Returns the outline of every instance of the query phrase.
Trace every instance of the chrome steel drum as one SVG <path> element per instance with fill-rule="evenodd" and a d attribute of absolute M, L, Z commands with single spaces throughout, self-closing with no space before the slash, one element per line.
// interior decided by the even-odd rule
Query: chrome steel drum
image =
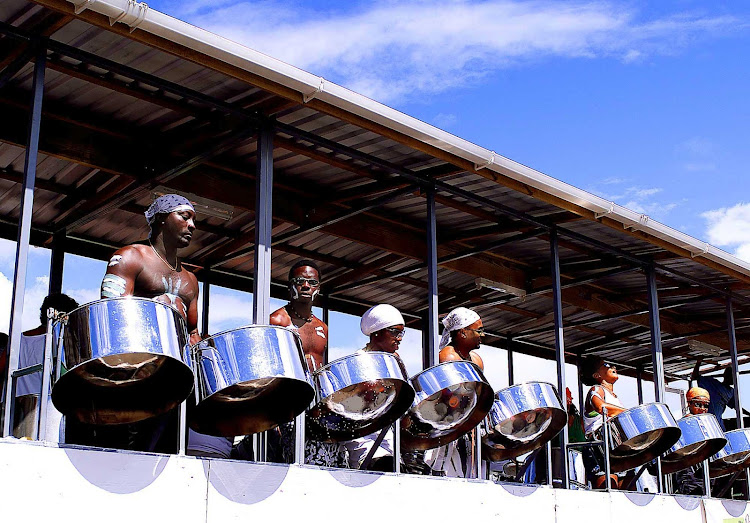
<path fill-rule="evenodd" d="M 67 370 L 54 385 L 51 397 L 56 408 L 65 415 L 89 424 L 118 424 L 135 422 L 167 412 L 186 399 L 193 387 L 193 373 L 183 359 L 188 345 L 188 335 L 183 317 L 175 308 L 149 299 L 128 297 L 95 301 L 77 308 L 54 324 L 54 335 L 59 341 L 62 329 L 61 351 L 63 368 Z"/>
<path fill-rule="evenodd" d="M 371 434 L 393 423 L 405 413 L 414 398 L 414 391 L 408 381 L 407 373 L 401 360 L 393 354 L 373 351 L 360 351 L 326 364 L 312 374 L 316 390 L 315 404 L 307 413 L 307 429 L 314 438 L 323 441 L 345 441 Z"/>
<path fill-rule="evenodd" d="M 299 336 L 289 329 L 277 326 L 252 325 L 220 333 L 207 338 L 192 348 L 198 380 L 199 404 L 189 412 L 189 424 L 195 430 L 205 434 L 221 436 L 245 435 L 264 431 L 291 420 L 304 411 L 314 397 L 314 390 L 311 384 Z"/>
<path fill-rule="evenodd" d="M 610 434 L 610 463 L 612 472 L 620 472 L 633 469 L 651 461 L 671 448 L 680 439 L 681 431 L 668 408 L 664 403 L 648 403 L 625 411 L 607 420 Z M 601 439 L 601 431 L 598 438 Z"/>
<path fill-rule="evenodd" d="M 408 412 L 401 422 L 401 445 L 406 450 L 424 450 L 441 446 L 454 441 L 474 428 L 486 415 L 492 405 L 492 388 L 477 365 L 467 361 L 449 361 L 430 367 L 411 378 L 411 382 L 416 392 L 416 396 Z"/>
<path fill-rule="evenodd" d="M 681 431 L 681 436 L 677 443 L 661 458 L 662 468 L 663 473 L 674 473 L 700 463 L 718 452 L 726 445 L 727 441 L 721 428 L 713 414 L 699 414 L 701 415 L 686 416 L 676 422 Z"/>
<path fill-rule="evenodd" d="M 495 394 L 495 400 L 486 419 L 486 434 L 482 437 L 484 451 L 491 461 L 498 461 L 515 457 L 539 448 L 560 432 L 567 422 L 568 417 L 552 384 L 541 382 L 528 382 L 503 389 Z"/>
<path fill-rule="evenodd" d="M 709 477 L 715 478 L 731 474 L 739 471 L 750 466 L 750 429 L 738 429 L 724 433 L 727 443 L 718 453 L 711 457 L 709 465 Z"/>

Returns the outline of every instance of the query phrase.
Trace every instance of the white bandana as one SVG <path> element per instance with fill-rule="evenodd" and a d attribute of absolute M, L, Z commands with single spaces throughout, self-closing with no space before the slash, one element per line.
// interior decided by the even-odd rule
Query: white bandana
<path fill-rule="evenodd" d="M 444 327 L 439 347 L 441 349 L 449 345 L 450 341 L 450 333 L 453 331 L 468 327 L 481 318 L 476 312 L 464 307 L 458 307 L 450 312 L 442 321 Z"/>
<path fill-rule="evenodd" d="M 387 304 L 379 304 L 368 309 L 363 315 L 361 319 L 360 326 L 362 333 L 368 336 L 375 332 L 391 326 L 400 325 L 405 325 L 405 322 L 400 312 L 394 306 Z"/>

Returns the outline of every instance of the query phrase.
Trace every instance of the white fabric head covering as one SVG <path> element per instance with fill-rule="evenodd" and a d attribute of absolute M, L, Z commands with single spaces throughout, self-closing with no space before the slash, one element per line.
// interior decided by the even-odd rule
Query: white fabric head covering
<path fill-rule="evenodd" d="M 360 326 L 362 333 L 367 336 L 385 328 L 397 325 L 405 325 L 405 322 L 400 312 L 394 306 L 387 304 L 379 304 L 368 309 L 363 315 L 361 319 Z"/>
<path fill-rule="evenodd" d="M 464 328 L 465 328 L 479 320 L 480 316 L 476 312 L 464 307 L 458 307 L 450 312 L 442 321 L 444 328 L 440 342 L 439 347 L 441 349 L 449 345 L 450 341 L 450 332 Z"/>
<path fill-rule="evenodd" d="M 173 194 L 166 194 L 159 197 L 155 200 L 144 214 L 146 218 L 148 225 L 151 226 L 157 214 L 167 214 L 175 211 L 190 210 L 195 214 L 195 209 L 189 200 L 181 195 Z"/>

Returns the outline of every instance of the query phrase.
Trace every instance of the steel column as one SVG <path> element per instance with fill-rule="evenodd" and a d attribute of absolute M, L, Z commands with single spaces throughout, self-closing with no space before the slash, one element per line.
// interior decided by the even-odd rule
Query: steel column
<path fill-rule="evenodd" d="M 49 288 L 48 294 L 62 293 L 66 235 L 63 231 L 55 234 L 54 233 L 51 254 L 50 271 Z"/>
<path fill-rule="evenodd" d="M 739 368 L 735 327 L 735 322 L 733 310 L 732 298 L 727 298 L 726 304 L 727 327 L 729 342 L 729 346 L 734 382 L 734 407 L 736 414 L 737 424 L 737 428 L 744 428 L 744 422 L 742 414 L 740 393 L 739 380 Z"/>
<path fill-rule="evenodd" d="M 257 143 L 256 184 L 255 219 L 255 243 L 254 260 L 255 276 L 253 280 L 253 324 L 268 324 L 270 313 L 271 258 L 272 222 L 273 172 L 273 140 L 274 130 L 270 124 L 265 124 L 259 129 Z"/>
<path fill-rule="evenodd" d="M 559 249 L 557 229 L 553 228 L 550 232 L 549 238 L 550 243 L 551 270 L 553 298 L 553 313 L 555 329 L 555 343 L 558 380 L 558 391 L 562 400 L 562 404 L 566 406 L 566 390 L 565 357 L 563 322 L 562 312 L 561 289 L 559 259 Z M 569 442 L 568 426 L 567 422 L 560 436 L 562 453 L 561 459 L 562 473 L 562 484 L 564 488 L 569 489 L 567 446 Z"/>
<path fill-rule="evenodd" d="M 663 364 L 663 358 L 659 311 L 657 283 L 656 282 L 656 272 L 653 266 L 649 266 L 646 270 L 650 327 L 652 354 L 653 378 L 655 390 L 655 402 L 663 402 L 665 395 L 665 382 Z M 660 493 L 664 492 L 664 487 L 661 463 L 660 458 L 657 458 L 657 480 L 658 490 Z"/>
<path fill-rule="evenodd" d="M 424 355 L 428 358 L 423 362 L 424 368 L 428 368 L 436 364 L 439 360 L 438 302 L 437 263 L 437 242 L 436 219 L 435 186 L 427 188 L 427 254 L 428 300 L 428 344 Z"/>
<path fill-rule="evenodd" d="M 636 370 L 637 395 L 639 404 L 643 404 L 643 395 L 642 372 L 642 368 L 639 366 Z"/>
<path fill-rule="evenodd" d="M 506 348 L 507 346 L 508 368 L 508 386 L 512 386 L 515 380 L 514 373 L 514 361 L 513 352 L 511 347 L 512 339 L 509 334 L 507 338 L 507 343 Z"/>
<path fill-rule="evenodd" d="M 32 87 L 32 98 L 30 108 L 24 171 L 18 229 L 14 279 L 11 310 L 7 385 L 5 397 L 5 415 L 2 434 L 6 436 L 11 435 L 12 385 L 11 375 L 18 367 L 22 325 L 22 318 L 31 227 L 37 162 L 46 66 L 46 47 L 37 48 Z"/>

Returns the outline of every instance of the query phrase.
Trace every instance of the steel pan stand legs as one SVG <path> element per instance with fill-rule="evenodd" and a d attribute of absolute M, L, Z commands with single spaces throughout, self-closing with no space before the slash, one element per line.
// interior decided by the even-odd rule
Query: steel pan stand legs
<path fill-rule="evenodd" d="M 401 473 L 401 467 L 400 463 L 401 457 L 401 428 L 400 419 L 397 419 L 394 425 L 394 473 L 399 474 Z"/>
<path fill-rule="evenodd" d="M 179 422 L 178 427 L 178 456 L 186 456 L 187 420 L 187 401 L 182 401 L 178 407 L 178 418 Z"/>
<path fill-rule="evenodd" d="M 57 312 L 51 308 L 46 311 L 47 315 L 47 328 L 45 338 L 45 343 L 44 356 L 42 368 L 42 382 L 40 394 L 40 404 L 38 424 L 35 430 L 35 440 L 45 440 L 46 433 L 47 407 L 47 403 L 49 398 L 50 378 L 52 370 L 52 335 L 53 319 Z"/>
<path fill-rule="evenodd" d="M 547 478 L 547 482 L 548 486 L 553 487 L 552 452 L 552 444 L 551 440 L 546 443 L 546 458 Z"/>
<path fill-rule="evenodd" d="M 303 411 L 295 420 L 295 447 L 294 457 L 295 455 L 294 463 L 298 465 L 303 465 L 305 462 L 305 412 Z"/>
<path fill-rule="evenodd" d="M 610 490 L 610 483 L 611 469 L 610 465 L 609 430 L 607 422 L 608 418 L 607 413 L 607 408 L 603 406 L 602 408 L 603 424 L 603 443 L 605 458 L 605 489 L 608 493 Z"/>
<path fill-rule="evenodd" d="M 709 463 L 708 459 L 703 461 L 704 486 L 704 496 L 711 498 L 711 487 L 709 471 Z"/>

